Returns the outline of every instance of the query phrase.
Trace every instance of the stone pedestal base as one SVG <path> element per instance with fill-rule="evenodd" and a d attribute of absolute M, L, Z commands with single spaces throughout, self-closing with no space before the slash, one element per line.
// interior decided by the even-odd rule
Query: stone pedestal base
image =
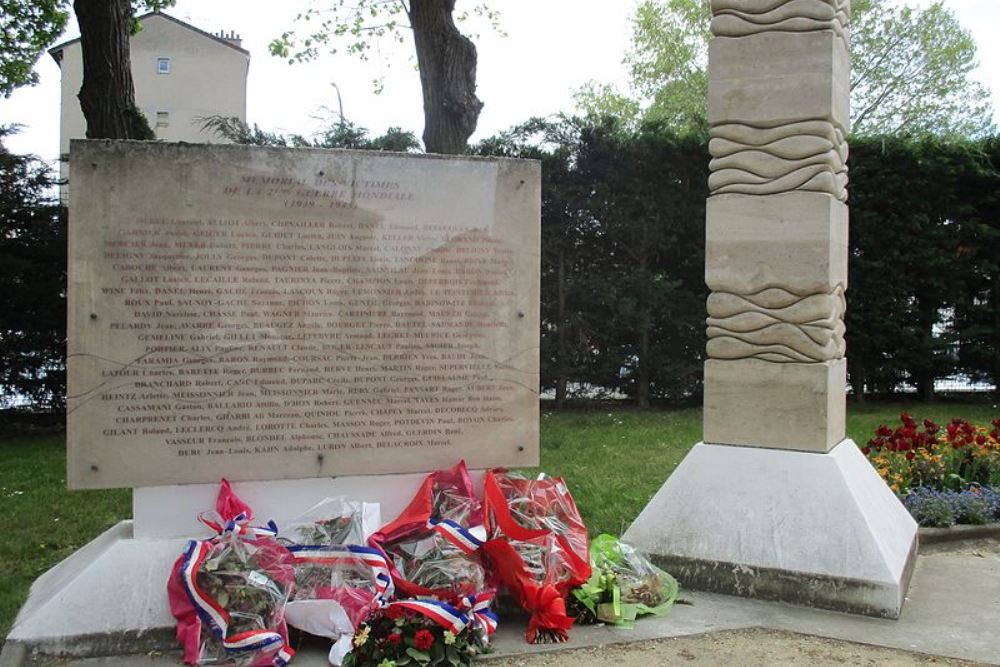
<path fill-rule="evenodd" d="M 217 484 L 142 488 L 133 490 L 134 521 L 121 521 L 35 580 L 0 654 L 0 667 L 18 667 L 36 664 L 57 656 L 86 657 L 141 653 L 178 648 L 174 635 L 175 621 L 169 610 L 166 586 L 172 565 L 185 548 L 188 539 L 209 537 L 209 531 L 195 519 L 199 512 L 214 509 Z M 393 520 L 413 497 L 426 475 L 422 474 L 393 475 L 234 483 L 234 491 L 254 509 L 256 519 L 262 523 L 272 518 L 279 522 L 294 518 L 325 498 L 339 496 L 381 504 L 383 521 Z M 481 486 L 484 472 L 472 471 L 473 481 Z"/>
<path fill-rule="evenodd" d="M 899 617 L 916 554 L 918 526 L 851 440 L 845 440 L 827 454 L 698 443 L 625 533 L 624 539 L 651 554 L 657 562 L 679 579 L 683 587 L 781 601 L 853 613 L 894 618 Z"/>
<path fill-rule="evenodd" d="M 85 657 L 137 653 L 174 648 L 174 620 L 169 611 L 166 586 L 171 567 L 186 545 L 186 539 L 142 540 L 132 538 L 132 521 L 122 521 L 74 553 L 37 579 L 33 584 L 27 601 L 20 611 L 0 655 L 0 666 L 7 667 L 30 665 L 55 656 Z"/>

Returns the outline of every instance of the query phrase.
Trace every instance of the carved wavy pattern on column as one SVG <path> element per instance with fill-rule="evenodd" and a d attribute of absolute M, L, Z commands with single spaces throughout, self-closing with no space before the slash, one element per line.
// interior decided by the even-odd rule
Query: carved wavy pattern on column
<path fill-rule="evenodd" d="M 851 0 L 712 0 L 711 4 L 713 15 L 711 30 L 714 35 L 729 37 L 741 37 L 769 31 L 792 32 L 807 32 L 823 30 L 832 30 L 846 42 Z"/>
<path fill-rule="evenodd" d="M 797 294 L 785 288 L 771 287 L 752 294 L 742 294 L 724 291 L 714 291 L 708 298 L 707 351 L 709 358 L 729 360 L 753 358 L 771 362 L 784 363 L 822 362 L 843 358 L 845 350 L 843 317 L 847 309 L 843 286 L 839 285 L 827 293 Z"/>
<path fill-rule="evenodd" d="M 722 123 L 711 128 L 709 148 L 711 155 L 709 185 L 712 194 L 736 193 L 758 195 L 778 194 L 795 190 L 825 192 L 845 202 L 847 198 L 847 166 L 848 148 L 843 131 L 826 120 L 806 120 L 768 128 L 761 128 L 739 123 Z"/>

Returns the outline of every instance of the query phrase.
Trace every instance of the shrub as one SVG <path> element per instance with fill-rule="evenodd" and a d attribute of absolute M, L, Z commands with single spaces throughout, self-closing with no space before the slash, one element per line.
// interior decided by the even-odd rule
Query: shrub
<path fill-rule="evenodd" d="M 920 526 L 931 527 L 950 527 L 956 523 L 955 508 L 949 493 L 925 487 L 920 487 L 912 490 L 903 498 L 904 505 Z"/>

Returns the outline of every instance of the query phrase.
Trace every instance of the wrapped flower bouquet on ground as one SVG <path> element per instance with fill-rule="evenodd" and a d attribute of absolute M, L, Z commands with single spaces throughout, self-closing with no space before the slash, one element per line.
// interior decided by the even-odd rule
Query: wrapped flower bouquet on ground
<path fill-rule="evenodd" d="M 460 599 L 456 605 L 430 600 L 406 600 L 394 602 L 371 616 L 362 624 L 353 639 L 353 651 L 344 658 L 343 667 L 366 667 L 380 665 L 407 665 L 422 666 L 441 665 L 449 667 L 470 666 L 477 655 L 488 651 L 489 637 L 497 627 L 497 618 L 488 610 L 492 595 L 483 594 Z"/>
<path fill-rule="evenodd" d="M 452 468 L 432 473 L 427 477 L 414 498 L 398 518 L 375 533 L 368 543 L 386 555 L 399 597 L 432 597 L 451 602 L 483 592 L 487 587 L 487 577 L 480 560 L 479 549 L 485 534 L 482 528 L 483 513 L 481 503 L 475 496 L 473 485 L 463 461 Z"/>
<path fill-rule="evenodd" d="M 331 639 L 335 643 L 330 655 L 331 662 L 337 665 L 350 648 L 350 641 L 359 625 L 370 613 L 384 605 L 392 598 L 393 586 L 386 559 L 378 550 L 365 546 L 366 539 L 379 527 L 379 504 L 346 500 L 341 498 L 327 498 L 297 518 L 281 526 L 278 540 L 289 549 L 294 558 L 295 586 L 287 604 L 285 615 L 289 625 L 310 634 Z"/>
<path fill-rule="evenodd" d="M 294 653 L 289 646 L 284 616 L 285 604 L 294 585 L 295 572 L 293 555 L 274 539 L 275 528 L 254 528 L 249 524 L 253 514 L 232 493 L 227 482 L 223 481 L 216 512 L 199 517 L 219 534 L 207 540 L 191 540 L 175 564 L 168 582 L 168 593 L 171 610 L 177 621 L 177 639 L 183 646 L 185 663 L 193 665 L 235 665 L 243 667 L 283 666 L 289 661 Z"/>
<path fill-rule="evenodd" d="M 493 571 L 522 607 L 531 614 L 526 635 L 528 643 L 562 642 L 568 638 L 568 630 L 574 621 L 566 614 L 565 599 L 572 589 L 586 582 L 591 575 L 588 553 L 587 530 L 563 479 L 544 477 L 534 480 L 500 470 L 487 473 L 485 485 L 485 516 L 488 539 L 483 548 Z"/>
<path fill-rule="evenodd" d="M 655 566 L 648 558 L 632 546 L 611 535 L 603 534 L 593 540 L 590 549 L 590 558 L 593 571 L 589 580 L 573 591 L 575 607 L 582 617 L 592 621 L 609 623 L 624 627 L 631 627 L 632 622 L 640 615 L 664 615 L 669 611 L 677 597 L 679 590 L 678 582 L 669 574 Z"/>
<path fill-rule="evenodd" d="M 307 545 L 341 545 L 348 544 L 361 545 L 366 544 L 367 540 L 381 525 L 380 508 L 378 503 L 369 503 L 338 498 L 327 498 L 296 518 L 279 526 L 279 541 L 286 544 Z"/>

